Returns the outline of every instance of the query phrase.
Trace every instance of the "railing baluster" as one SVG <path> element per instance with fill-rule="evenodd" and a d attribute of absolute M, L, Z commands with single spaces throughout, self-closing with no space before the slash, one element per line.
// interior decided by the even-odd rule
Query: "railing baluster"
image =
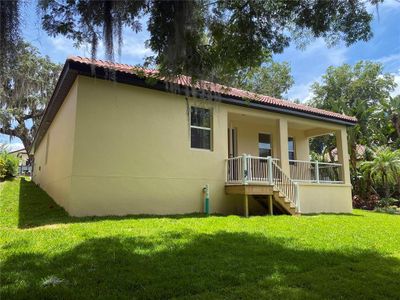
<path fill-rule="evenodd" d="M 226 177 L 227 184 L 246 184 L 249 182 L 263 182 L 275 185 L 279 190 L 283 194 L 291 201 L 296 204 L 297 210 L 300 211 L 299 189 L 296 182 L 300 181 L 324 183 L 342 183 L 340 176 L 341 176 L 343 167 L 341 164 L 312 161 L 289 160 L 290 164 L 290 177 L 284 173 L 278 164 L 279 162 L 277 159 L 257 157 L 244 154 L 241 156 L 227 159 L 225 167 Z"/>

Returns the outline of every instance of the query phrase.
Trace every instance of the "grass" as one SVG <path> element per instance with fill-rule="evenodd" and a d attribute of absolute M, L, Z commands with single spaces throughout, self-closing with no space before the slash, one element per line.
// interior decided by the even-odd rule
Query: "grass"
<path fill-rule="evenodd" d="M 286 216 L 241 218 L 237 216 L 220 217 L 216 216 L 206 218 L 202 216 L 71 218 L 42 191 L 29 181 L 17 179 L 0 184 L 0 219 L 1 299 L 165 299 L 169 298 L 188 299 L 304 299 L 336 299 L 340 298 L 365 299 L 400 299 L 400 216 L 355 210 L 353 215 L 323 215 L 294 217 Z"/>

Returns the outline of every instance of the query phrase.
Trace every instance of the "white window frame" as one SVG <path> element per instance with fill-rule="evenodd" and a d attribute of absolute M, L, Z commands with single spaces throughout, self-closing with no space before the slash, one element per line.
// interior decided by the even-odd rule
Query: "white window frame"
<path fill-rule="evenodd" d="M 189 138 L 190 148 L 191 150 L 202 151 L 213 151 L 213 112 L 212 108 L 206 107 L 202 107 L 194 105 L 191 105 L 190 108 L 189 123 L 190 121 L 190 133 Z M 192 147 L 191 138 L 192 127 L 194 129 L 206 130 L 210 131 L 210 149 Z M 206 109 L 210 111 L 210 128 L 206 127 L 192 125 L 191 120 L 191 115 L 192 107 L 195 108 L 197 108 Z"/>
<path fill-rule="evenodd" d="M 270 144 L 271 156 L 272 158 L 274 154 L 273 147 L 273 137 L 272 132 L 258 132 L 257 139 L 258 137 L 257 142 L 258 156 L 260 155 L 259 140 L 259 135 L 262 134 L 269 135 L 270 137 Z"/>

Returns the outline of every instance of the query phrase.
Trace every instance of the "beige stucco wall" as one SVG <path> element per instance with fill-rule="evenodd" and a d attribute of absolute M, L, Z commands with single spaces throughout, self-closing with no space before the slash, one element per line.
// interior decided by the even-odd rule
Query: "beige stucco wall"
<path fill-rule="evenodd" d="M 316 213 L 352 213 L 351 190 L 351 185 L 343 184 L 317 184 L 299 183 L 299 194 L 301 213 L 305 214 Z"/>
<path fill-rule="evenodd" d="M 281 159 L 282 157 L 279 142 L 279 129 L 277 123 L 274 119 L 266 119 L 263 121 L 258 120 L 254 121 L 250 116 L 246 119 L 237 120 L 233 118 L 233 120 L 229 121 L 229 126 L 237 129 L 237 133 L 238 145 L 237 144 L 238 155 L 242 155 L 244 153 L 256 156 L 259 156 L 258 141 L 258 137 L 259 133 L 266 133 L 271 134 L 272 146 L 272 156 Z M 295 142 L 295 158 L 299 160 L 309 160 L 309 137 L 306 136 L 304 130 L 299 130 L 289 125 L 288 128 L 288 137 L 293 137 Z M 264 113 L 264 114 L 272 117 L 271 113 Z M 294 119 L 289 117 L 289 116 L 285 118 Z M 282 118 L 282 115 L 278 116 Z"/>
<path fill-rule="evenodd" d="M 224 187 L 225 176 L 224 169 L 224 161 L 227 156 L 227 109 L 221 104 L 211 104 L 203 100 L 191 100 L 187 104 L 184 97 L 164 92 L 84 77 L 79 77 L 79 89 L 74 156 L 70 213 L 79 216 L 83 215 L 161 214 L 173 214 L 199 212 L 203 210 L 202 188 L 209 183 L 212 212 L 227 213 L 236 213 L 238 204 L 233 198 L 225 196 Z M 213 151 L 190 149 L 190 135 L 187 109 L 191 102 L 201 106 L 207 106 L 213 108 Z"/>
<path fill-rule="evenodd" d="M 59 110 L 49 129 L 39 145 L 35 150 L 34 157 L 34 164 L 32 180 L 48 193 L 58 204 L 68 210 L 70 196 L 72 167 L 74 143 L 76 104 L 77 106 L 77 96 L 78 86 L 76 81 L 71 88 L 67 96 Z M 46 159 L 46 150 L 47 146 L 47 160 Z"/>
<path fill-rule="evenodd" d="M 296 158 L 308 160 L 308 136 L 304 128 L 323 128 L 343 133 L 344 126 L 285 115 L 191 98 L 186 101 L 184 96 L 97 79 L 79 76 L 76 81 L 46 135 L 36 150 L 33 180 L 37 183 L 71 214 L 76 216 L 95 215 L 158 214 L 177 214 L 203 211 L 202 189 L 208 183 L 210 187 L 211 211 L 216 213 L 239 214 L 243 211 L 243 201 L 241 197 L 227 196 L 224 191 L 225 181 L 225 160 L 228 155 L 228 125 L 238 128 L 238 153 L 258 155 L 258 132 L 268 132 L 272 133 L 273 155 L 279 158 L 281 150 L 278 143 L 279 119 L 284 118 L 287 125 L 288 136 L 293 136 L 296 141 Z M 188 113 L 191 104 L 211 108 L 213 112 L 213 151 L 191 149 Z M 308 188 L 302 188 L 306 210 L 308 204 L 319 209 L 321 203 Z M 347 210 L 352 199 L 349 195 L 347 204 L 333 203 L 332 211 Z M 50 134 L 48 160 L 45 164 L 46 143 Z M 231 115 L 240 115 L 245 117 L 237 120 L 230 120 Z"/>

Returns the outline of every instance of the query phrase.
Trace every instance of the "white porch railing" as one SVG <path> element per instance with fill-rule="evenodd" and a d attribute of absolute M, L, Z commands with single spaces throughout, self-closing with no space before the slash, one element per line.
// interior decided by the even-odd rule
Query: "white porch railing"
<path fill-rule="evenodd" d="M 274 178 L 270 179 L 269 168 L 268 159 L 270 158 L 259 157 L 243 154 L 244 155 L 226 159 L 226 181 L 228 184 L 271 183 Z M 290 174 L 290 179 L 299 182 L 322 183 L 344 183 L 341 179 L 342 169 L 342 164 L 313 161 L 289 160 Z M 271 158 L 272 161 L 279 167 L 278 163 L 279 159 Z"/>
<path fill-rule="evenodd" d="M 256 183 L 258 184 L 263 183 L 271 185 L 275 187 L 290 201 L 296 205 L 298 212 L 300 211 L 300 204 L 298 200 L 298 193 L 297 184 L 284 173 L 278 164 L 278 160 L 271 157 L 257 157 L 244 154 L 241 156 L 226 159 L 226 175 L 227 173 L 226 182 L 228 184 L 246 184 Z"/>
<path fill-rule="evenodd" d="M 289 160 L 290 172 L 290 176 L 284 173 L 278 163 L 279 160 L 271 157 L 257 157 L 244 154 L 240 156 L 226 159 L 226 184 L 267 184 L 272 185 L 276 188 L 289 200 L 295 204 L 298 212 L 300 211 L 300 203 L 298 197 L 298 189 L 297 182 L 326 183 L 330 183 L 335 184 L 344 182 L 340 180 L 342 173 L 342 164 L 311 161 Z"/>
<path fill-rule="evenodd" d="M 268 170 L 272 167 L 268 165 L 269 157 L 258 157 L 244 154 L 238 157 L 230 158 L 226 159 L 226 182 L 229 184 L 237 184 L 260 183 L 268 183 L 273 182 L 269 175 Z M 272 158 L 270 159 L 276 163 L 279 159 Z"/>
<path fill-rule="evenodd" d="M 344 183 L 341 179 L 342 169 L 342 164 L 333 163 L 329 163 L 314 161 L 289 160 L 290 172 L 290 179 L 300 182 L 323 183 Z"/>

